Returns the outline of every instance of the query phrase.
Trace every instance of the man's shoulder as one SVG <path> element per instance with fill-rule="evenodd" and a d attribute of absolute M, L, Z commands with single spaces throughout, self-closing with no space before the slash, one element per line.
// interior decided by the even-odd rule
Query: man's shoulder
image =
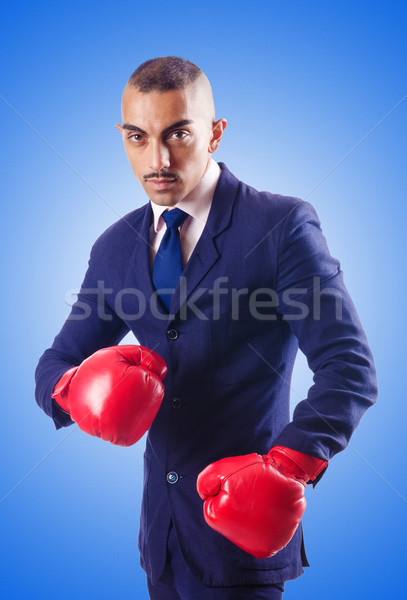
<path fill-rule="evenodd" d="M 252 186 L 242 182 L 240 189 L 242 200 L 247 203 L 248 207 L 252 209 L 256 207 L 261 210 L 267 212 L 274 212 L 277 210 L 282 213 L 290 211 L 299 204 L 304 202 L 301 198 L 294 196 L 286 195 L 269 191 L 262 190 L 258 190 Z"/>
<path fill-rule="evenodd" d="M 237 178 L 228 170 L 226 166 L 222 164 L 222 169 L 228 181 L 238 183 L 238 190 L 237 197 L 242 210 L 247 210 L 254 216 L 264 215 L 265 217 L 268 215 L 273 218 L 283 217 L 294 209 L 298 205 L 307 203 L 299 197 L 277 193 L 271 191 L 259 190 L 252 185 L 250 185 Z"/>
<path fill-rule="evenodd" d="M 267 228 L 283 226 L 287 219 L 296 215 L 301 219 L 308 219 L 310 211 L 313 212 L 313 207 L 307 202 L 299 197 L 263 190 L 259 190 L 241 180 L 239 188 L 237 208 L 244 222 L 255 221 L 258 227 L 262 227 L 261 222 Z"/>
<path fill-rule="evenodd" d="M 135 240 L 144 235 L 143 229 L 146 216 L 146 211 L 150 210 L 149 202 L 141 207 L 130 212 L 123 216 L 108 227 L 97 239 L 94 244 L 93 248 L 105 248 L 117 249 L 124 248 L 133 244 Z"/>

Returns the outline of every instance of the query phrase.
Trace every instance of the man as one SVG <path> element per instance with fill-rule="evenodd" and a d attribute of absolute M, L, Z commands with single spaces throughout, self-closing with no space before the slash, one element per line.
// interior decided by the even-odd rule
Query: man
<path fill-rule="evenodd" d="M 144 62 L 132 75 L 123 92 L 121 133 L 131 168 L 151 200 L 110 227 L 93 245 L 88 269 L 77 302 L 52 347 L 44 352 L 37 369 L 37 401 L 59 428 L 76 422 L 87 432 L 126 446 L 136 441 L 148 427 L 139 546 L 151 598 L 180 599 L 282 598 L 285 581 L 300 576 L 307 565 L 300 522 L 305 506 L 303 490 L 308 482 L 317 483 L 333 455 L 345 448 L 364 411 L 376 400 L 377 388 L 373 360 L 359 318 L 344 285 L 338 261 L 330 256 L 314 208 L 302 200 L 257 191 L 236 179 L 225 166 L 212 160 L 226 126 L 226 119 L 216 120 L 210 83 L 197 65 L 177 57 L 163 57 Z M 289 423 L 289 383 L 298 346 L 303 350 L 314 373 L 314 384 Z M 130 329 L 143 347 L 135 351 L 133 346 L 115 346 Z"/>

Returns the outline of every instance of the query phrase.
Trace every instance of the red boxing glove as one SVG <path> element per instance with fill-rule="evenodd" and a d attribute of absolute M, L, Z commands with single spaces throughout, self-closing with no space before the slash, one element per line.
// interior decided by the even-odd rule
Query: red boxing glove
<path fill-rule="evenodd" d="M 204 503 L 204 518 L 209 525 L 242 549 L 258 558 L 266 558 L 274 555 L 287 545 L 293 536 L 303 515 L 306 505 L 304 491 L 307 481 L 314 480 L 327 465 L 326 461 L 286 448 L 274 446 L 267 455 L 252 454 L 223 459 L 211 464 L 198 475 L 197 490 Z"/>
<path fill-rule="evenodd" d="M 153 351 L 141 346 L 133 345 L 122 345 L 102 349 L 96 352 L 81 363 L 80 367 L 74 367 L 65 373 L 55 386 L 52 396 L 57 402 L 72 418 L 84 432 L 120 446 L 131 446 L 141 438 L 151 425 L 160 407 L 164 394 L 164 387 L 162 381 L 168 370 L 163 359 Z"/>

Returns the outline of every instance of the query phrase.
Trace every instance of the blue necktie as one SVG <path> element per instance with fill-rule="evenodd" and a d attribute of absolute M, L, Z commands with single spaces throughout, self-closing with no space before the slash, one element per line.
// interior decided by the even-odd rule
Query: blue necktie
<path fill-rule="evenodd" d="M 167 226 L 167 229 L 163 237 L 155 258 L 153 266 L 153 282 L 156 290 L 167 288 L 175 290 L 183 270 L 182 265 L 181 246 L 178 228 L 189 215 L 177 207 L 168 211 L 162 213 L 162 216 Z M 172 293 L 162 293 L 159 296 L 169 313 Z"/>

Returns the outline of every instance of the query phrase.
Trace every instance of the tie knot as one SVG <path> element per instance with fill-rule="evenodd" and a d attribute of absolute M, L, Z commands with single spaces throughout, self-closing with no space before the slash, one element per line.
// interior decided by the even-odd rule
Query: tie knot
<path fill-rule="evenodd" d="M 178 208 L 175 208 L 168 211 L 162 212 L 162 216 L 168 228 L 178 228 L 184 221 L 189 215 L 185 212 Z"/>

